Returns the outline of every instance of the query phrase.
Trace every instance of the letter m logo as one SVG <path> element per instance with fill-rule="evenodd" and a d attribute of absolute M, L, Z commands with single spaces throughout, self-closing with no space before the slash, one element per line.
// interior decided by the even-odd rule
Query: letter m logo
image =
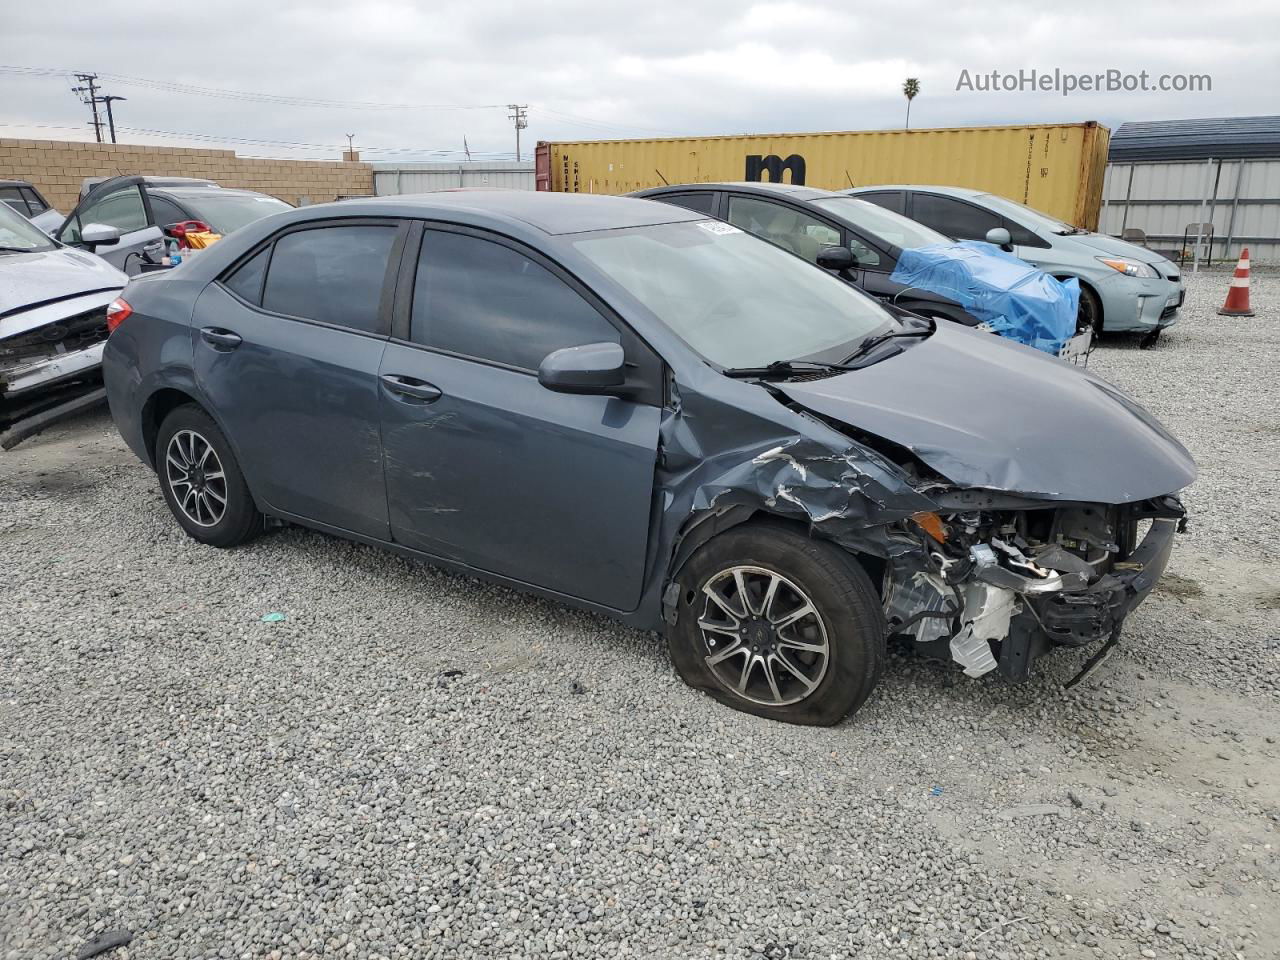
<path fill-rule="evenodd" d="M 767 174 L 767 182 L 783 182 L 783 170 L 790 171 L 790 183 L 794 185 L 804 185 L 806 166 L 804 158 L 798 154 L 792 154 L 784 160 L 775 155 L 747 155 L 746 160 L 745 181 L 760 182 L 766 179 L 762 174 Z"/>

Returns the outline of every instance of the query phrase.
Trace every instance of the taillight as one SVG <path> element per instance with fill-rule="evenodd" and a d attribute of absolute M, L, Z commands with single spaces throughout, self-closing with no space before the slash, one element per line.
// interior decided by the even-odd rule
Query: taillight
<path fill-rule="evenodd" d="M 106 325 L 109 333 L 114 332 L 124 320 L 128 318 L 133 312 L 132 307 L 122 298 L 116 298 L 106 309 Z"/>

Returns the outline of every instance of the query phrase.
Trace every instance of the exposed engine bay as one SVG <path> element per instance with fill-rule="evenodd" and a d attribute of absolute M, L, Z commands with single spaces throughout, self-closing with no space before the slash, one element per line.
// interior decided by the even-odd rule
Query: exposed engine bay
<path fill-rule="evenodd" d="M 897 534 L 923 548 L 898 551 L 886 566 L 882 598 L 890 634 L 905 639 L 931 655 L 953 659 L 972 678 L 996 670 L 1013 679 L 1026 677 L 1035 658 L 1053 646 L 1080 646 L 1117 639 L 1125 616 L 1147 594 L 1166 565 L 1173 532 L 1185 525 L 1185 511 L 1175 496 L 1164 496 L 1130 505 L 1050 504 L 1034 509 L 995 509 L 919 514 Z"/>

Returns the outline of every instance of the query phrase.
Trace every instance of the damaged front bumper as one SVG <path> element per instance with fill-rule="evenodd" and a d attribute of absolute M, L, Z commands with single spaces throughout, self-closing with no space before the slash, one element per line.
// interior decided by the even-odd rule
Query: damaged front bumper
<path fill-rule="evenodd" d="M 0 339 L 0 448 L 8 449 L 59 420 L 104 401 L 100 370 L 107 333 L 105 310 L 115 292 L 73 299 L 63 304 L 55 303 L 29 312 L 38 322 Z M 8 326 L 15 327 L 29 314 L 5 318 Z M 74 310 L 70 315 L 48 317 L 62 310 Z M 94 304 L 84 310 L 87 302 Z"/>
<path fill-rule="evenodd" d="M 1007 523 L 1002 529 L 1008 539 L 991 535 L 970 544 L 963 557 L 937 543 L 928 546 L 924 563 L 918 554 L 903 553 L 888 568 L 884 596 L 890 633 L 904 637 L 929 654 L 954 660 L 973 678 L 995 670 L 1012 679 L 1026 679 L 1036 659 L 1058 646 L 1080 647 L 1117 641 L 1125 618 L 1149 595 L 1168 563 L 1175 534 L 1185 526 L 1183 506 L 1172 496 L 1134 505 L 1057 510 L 1052 521 L 1039 520 L 1044 536 L 1037 540 Z M 1140 522 L 1151 521 L 1140 543 L 1136 541 Z M 969 517 L 969 529 L 978 527 L 977 517 Z"/>

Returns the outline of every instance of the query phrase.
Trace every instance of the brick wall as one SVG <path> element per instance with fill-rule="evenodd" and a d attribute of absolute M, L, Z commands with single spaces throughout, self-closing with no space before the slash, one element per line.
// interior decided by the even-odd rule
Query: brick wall
<path fill-rule="evenodd" d="M 304 197 L 313 203 L 329 201 L 340 195 L 371 195 L 374 191 L 371 164 L 357 162 L 256 159 L 239 157 L 232 151 L 170 147 L 0 138 L 0 179 L 23 179 L 34 183 L 50 203 L 65 214 L 76 204 L 84 177 L 130 174 L 198 177 L 214 180 L 224 186 L 252 189 L 297 204 Z"/>

